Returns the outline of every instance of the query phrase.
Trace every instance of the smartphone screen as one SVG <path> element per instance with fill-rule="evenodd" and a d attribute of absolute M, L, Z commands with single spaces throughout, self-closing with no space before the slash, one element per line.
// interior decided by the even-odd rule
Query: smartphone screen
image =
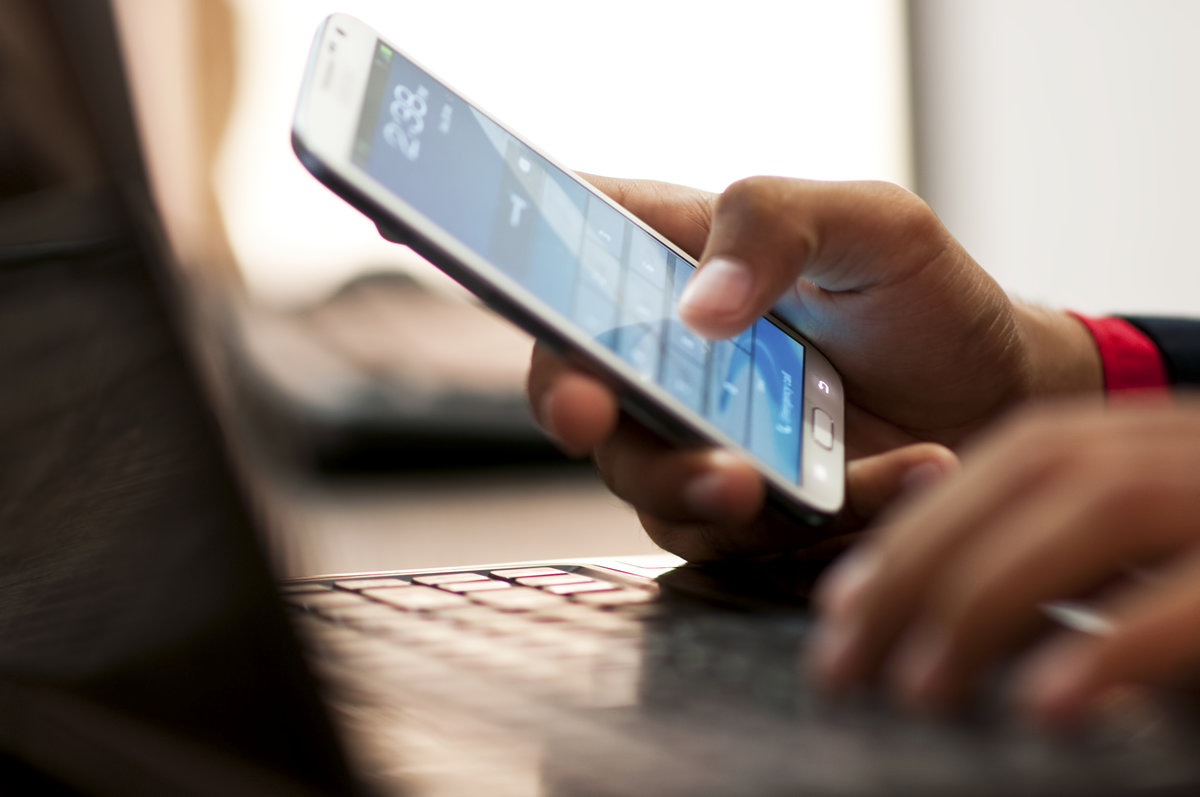
<path fill-rule="evenodd" d="M 710 341 L 690 331 L 678 318 L 676 302 L 693 269 L 692 265 L 383 42 L 377 43 L 350 158 L 357 166 L 623 359 L 644 380 L 655 382 L 795 485 L 801 482 L 804 346 L 764 317 L 735 339 Z"/>

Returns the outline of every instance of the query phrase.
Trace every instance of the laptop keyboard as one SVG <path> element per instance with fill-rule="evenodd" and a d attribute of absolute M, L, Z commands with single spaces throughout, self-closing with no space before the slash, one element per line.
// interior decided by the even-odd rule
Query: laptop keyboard
<path fill-rule="evenodd" d="M 680 602 L 672 589 L 585 565 L 563 565 L 337 578 L 283 585 L 282 589 L 319 673 L 341 692 L 338 713 L 372 772 L 396 770 L 397 735 L 450 728 L 437 744 L 403 772 L 410 779 L 429 769 L 436 750 L 444 757 L 438 783 L 466 761 L 494 760 L 495 770 L 480 782 L 493 784 L 512 762 L 528 754 L 510 728 L 554 728 L 553 738 L 583 739 L 582 750 L 617 745 L 628 758 L 649 741 L 669 745 L 677 762 L 718 761 L 729 771 L 763 756 L 758 766 L 803 783 L 820 774 L 830 793 L 855 793 L 864 783 L 905 782 L 921 785 L 912 794 L 960 794 L 962 772 L 984 772 L 1004 795 L 1018 771 L 1037 794 L 1096 793 L 1065 786 L 1115 784 L 1137 787 L 1147 772 L 1166 782 L 1187 781 L 1193 767 L 1177 754 L 1182 734 L 1159 714 L 1118 716 L 1095 725 L 1082 743 L 1063 749 L 1000 721 L 993 713 L 949 725 L 915 723 L 874 700 L 830 708 L 806 684 L 799 664 L 810 622 L 802 611 L 744 613 Z M 500 720 L 485 731 L 464 732 L 463 717 Z M 764 747 L 753 740 L 778 739 L 782 744 Z M 655 760 L 648 770 L 662 775 L 662 761 Z M 610 793 L 640 793 L 633 786 Z M 843 759 L 854 766 L 828 766 Z"/>
<path fill-rule="evenodd" d="M 317 640 L 319 652 L 340 661 L 375 662 L 391 671 L 435 661 L 448 670 L 468 670 L 512 687 L 578 705 L 607 706 L 635 703 L 646 622 L 656 614 L 657 585 L 647 582 L 625 582 L 594 569 L 578 566 L 546 567 L 540 566 L 349 578 L 283 585 L 284 599 L 305 627 L 304 636 Z"/>

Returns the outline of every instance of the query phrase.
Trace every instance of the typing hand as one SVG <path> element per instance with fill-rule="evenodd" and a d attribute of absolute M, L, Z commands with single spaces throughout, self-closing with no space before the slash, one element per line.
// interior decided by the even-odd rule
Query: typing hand
<path fill-rule="evenodd" d="M 811 656 L 819 679 L 832 689 L 848 689 L 878 680 L 889 686 L 903 703 L 933 713 L 953 708 L 968 696 L 982 671 L 1050 627 L 1051 631 L 1024 659 L 1015 682 L 1015 700 L 1030 716 L 1052 725 L 1074 722 L 1115 690 L 1165 682 L 1196 670 L 1200 660 L 1200 403 L 1169 404 L 1163 403 L 1108 407 L 1073 403 L 1028 411 L 1001 425 L 964 458 L 963 472 L 918 499 L 827 573 L 818 592 L 825 613 Z M 1106 619 L 1088 632 L 1053 630 L 1039 606 L 1060 599 L 1092 600 Z"/>

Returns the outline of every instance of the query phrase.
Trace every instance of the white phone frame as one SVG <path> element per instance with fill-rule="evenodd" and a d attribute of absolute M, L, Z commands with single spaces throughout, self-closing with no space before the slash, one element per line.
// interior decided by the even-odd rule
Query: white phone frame
<path fill-rule="evenodd" d="M 643 378 L 627 363 L 567 318 L 375 180 L 351 160 L 368 81 L 378 42 L 382 42 L 509 133 L 695 267 L 696 261 L 603 194 L 408 56 L 372 28 L 353 17 L 336 13 L 323 23 L 314 39 L 293 122 L 292 139 L 296 154 L 315 177 L 375 221 L 384 237 L 410 246 L 505 317 L 555 349 L 577 359 L 618 391 L 624 410 L 680 444 L 711 444 L 732 448 L 755 463 L 780 507 L 809 523 L 822 523 L 841 509 L 844 499 L 844 405 L 841 379 L 827 358 L 782 318 L 770 312 L 766 317 L 805 347 L 799 484 L 793 483 L 655 382 Z M 830 420 L 820 429 L 821 444 L 814 433 L 814 418 L 819 410 Z"/>

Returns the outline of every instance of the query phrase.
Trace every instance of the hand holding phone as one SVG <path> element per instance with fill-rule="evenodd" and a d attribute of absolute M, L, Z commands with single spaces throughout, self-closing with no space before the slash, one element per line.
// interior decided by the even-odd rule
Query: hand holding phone
<path fill-rule="evenodd" d="M 756 178 L 735 184 L 720 195 L 651 182 L 592 178 L 597 185 L 649 223 L 667 230 L 689 252 L 738 256 L 753 267 L 766 302 L 787 295 L 786 313 L 804 313 L 802 325 L 841 366 L 847 385 L 847 501 L 837 524 L 821 531 L 823 535 L 861 529 L 897 499 L 958 469 L 951 447 L 973 438 L 1025 398 L 1070 393 L 1099 394 L 1103 387 L 1096 348 L 1085 327 L 1068 314 L 1016 303 L 966 254 L 923 201 L 896 186 L 878 183 L 828 183 L 779 178 Z M 593 450 L 607 482 L 638 510 L 644 526 L 658 544 L 692 561 L 805 547 L 815 538 L 762 511 L 761 493 L 736 465 L 702 451 L 677 452 L 665 449 L 626 423 L 617 424 L 608 391 L 578 370 L 545 351 L 535 357 L 530 380 L 531 400 L 543 410 L 544 421 L 575 450 Z M 753 303 L 733 308 L 733 324 L 752 317 Z M 705 489 L 703 507 L 685 500 L 694 486 Z M 560 389 L 573 395 L 569 402 L 554 399 Z"/>
<path fill-rule="evenodd" d="M 843 410 L 841 381 L 828 360 L 781 319 L 766 313 L 732 338 L 712 341 L 694 332 L 679 317 L 677 301 L 695 268 L 694 260 L 588 184 L 493 120 L 356 20 L 335 15 L 322 27 L 314 44 L 293 127 L 293 144 L 301 160 L 320 180 L 376 221 L 385 236 L 409 245 L 545 345 L 588 368 L 614 390 L 624 410 L 680 446 L 717 446 L 734 450 L 757 467 L 770 495 L 793 515 L 818 523 L 838 512 L 843 500 Z"/>

